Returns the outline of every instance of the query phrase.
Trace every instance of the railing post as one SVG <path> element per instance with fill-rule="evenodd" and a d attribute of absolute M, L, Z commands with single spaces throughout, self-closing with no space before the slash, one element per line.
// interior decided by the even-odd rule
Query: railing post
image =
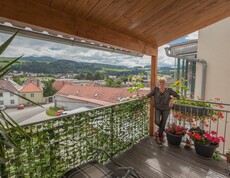
<path fill-rule="evenodd" d="M 157 53 L 156 56 L 152 56 L 151 61 L 151 90 L 156 86 L 157 80 Z M 154 101 L 153 97 L 151 97 L 150 106 L 150 118 L 149 135 L 152 136 L 154 135 L 155 127 L 154 121 L 155 121 L 154 109 L 153 105 L 153 101 Z"/>

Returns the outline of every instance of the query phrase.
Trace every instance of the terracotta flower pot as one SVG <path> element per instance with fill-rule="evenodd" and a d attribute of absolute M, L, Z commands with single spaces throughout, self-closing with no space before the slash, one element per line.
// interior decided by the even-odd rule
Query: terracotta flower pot
<path fill-rule="evenodd" d="M 176 135 L 166 131 L 167 139 L 169 145 L 175 146 L 179 147 L 181 143 L 182 139 L 182 137 L 185 135 Z"/>
<path fill-rule="evenodd" d="M 206 158 L 210 158 L 212 157 L 214 152 L 215 152 L 215 149 L 220 145 L 206 145 L 200 144 L 195 142 L 194 144 L 196 153 L 201 156 Z"/>

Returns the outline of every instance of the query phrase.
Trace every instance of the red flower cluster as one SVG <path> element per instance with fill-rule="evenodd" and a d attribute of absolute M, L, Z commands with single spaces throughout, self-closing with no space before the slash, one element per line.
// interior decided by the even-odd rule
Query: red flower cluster
<path fill-rule="evenodd" d="M 221 142 L 219 141 L 225 142 L 225 141 L 224 137 L 220 136 L 218 137 L 216 132 L 214 131 L 210 131 L 212 132 L 205 131 L 207 132 L 189 132 L 187 133 L 190 138 L 195 142 L 197 142 L 203 144 L 217 145 Z"/>
<path fill-rule="evenodd" d="M 175 124 L 177 123 L 171 123 L 167 129 L 165 130 L 168 132 L 172 134 L 179 135 L 185 135 L 187 130 L 188 129 L 183 126 L 177 125 Z"/>

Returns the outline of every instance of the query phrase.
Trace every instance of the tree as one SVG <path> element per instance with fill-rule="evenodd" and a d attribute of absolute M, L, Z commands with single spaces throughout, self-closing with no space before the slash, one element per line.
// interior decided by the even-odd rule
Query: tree
<path fill-rule="evenodd" d="M 19 78 L 21 77 L 13 77 L 13 81 L 20 85 L 24 84 L 23 83 L 23 81 Z"/>
<path fill-rule="evenodd" d="M 137 96 L 139 95 L 139 90 L 142 88 L 144 88 L 143 79 L 141 78 L 145 75 L 143 74 L 141 74 L 137 76 L 133 76 L 131 75 L 128 77 L 132 84 L 132 86 L 128 88 L 128 90 L 130 93 L 135 92 L 136 92 Z"/>
<path fill-rule="evenodd" d="M 43 91 L 43 96 L 46 97 L 54 95 L 56 92 L 56 90 L 52 85 L 55 80 L 53 79 L 51 80 L 45 81 L 43 82 L 44 86 Z"/>

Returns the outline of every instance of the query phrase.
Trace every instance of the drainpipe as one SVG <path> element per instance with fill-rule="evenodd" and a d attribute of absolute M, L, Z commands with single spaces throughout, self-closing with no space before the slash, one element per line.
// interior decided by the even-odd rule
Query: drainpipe
<path fill-rule="evenodd" d="M 193 58 L 189 59 L 191 58 L 182 57 L 172 54 L 171 55 L 171 51 L 169 47 L 167 47 L 165 48 L 166 54 L 167 56 L 177 58 L 184 59 L 188 61 L 194 62 L 198 62 L 202 64 L 202 74 L 201 89 L 201 98 L 204 99 L 205 99 L 205 92 L 206 80 L 207 66 L 207 62 L 205 61 L 206 60 Z"/>

